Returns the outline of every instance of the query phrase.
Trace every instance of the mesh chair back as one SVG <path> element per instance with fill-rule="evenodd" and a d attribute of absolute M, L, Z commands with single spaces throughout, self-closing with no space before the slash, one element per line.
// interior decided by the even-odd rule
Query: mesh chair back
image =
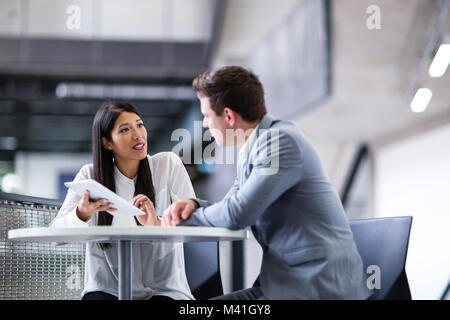
<path fill-rule="evenodd" d="M 37 198 L 17 196 L 15 201 L 13 196 L 0 193 L 0 300 L 47 300 L 56 299 L 60 300 L 71 299 L 80 299 L 84 283 L 84 271 L 85 255 L 84 244 L 78 243 L 59 246 L 52 243 L 12 241 L 8 239 L 8 230 L 20 228 L 47 227 L 56 215 L 59 209 L 59 205 L 43 204 L 36 203 Z"/>

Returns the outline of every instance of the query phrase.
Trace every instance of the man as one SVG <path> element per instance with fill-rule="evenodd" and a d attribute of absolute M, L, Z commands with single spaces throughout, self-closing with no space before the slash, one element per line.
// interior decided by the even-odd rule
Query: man
<path fill-rule="evenodd" d="M 329 180 L 313 147 L 292 122 L 276 120 L 266 112 L 263 87 L 256 75 L 242 67 L 232 66 L 221 68 L 214 72 L 208 71 L 198 76 L 192 83 L 200 101 L 204 127 L 209 128 L 218 145 L 239 147 L 239 157 L 236 180 L 223 200 L 213 204 L 197 198 L 173 203 L 163 214 L 163 225 L 190 225 L 223 227 L 233 229 L 251 228 L 263 251 L 262 265 L 258 279 L 253 287 L 226 295 L 224 299 L 365 299 L 371 294 L 367 288 L 361 257 L 358 252 L 341 203 Z M 229 134 L 237 131 L 244 134 Z"/>

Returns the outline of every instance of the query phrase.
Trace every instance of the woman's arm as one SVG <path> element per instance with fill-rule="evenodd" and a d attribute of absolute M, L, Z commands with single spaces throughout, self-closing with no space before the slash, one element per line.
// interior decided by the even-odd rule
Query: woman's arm
<path fill-rule="evenodd" d="M 91 225 L 95 224 L 95 217 L 91 217 L 85 221 L 81 220 L 77 213 L 77 208 L 83 199 L 70 189 L 69 189 L 66 197 L 57 215 L 54 220 L 50 223 L 50 227 L 87 227 Z M 84 180 L 89 178 L 89 171 L 90 169 L 88 165 L 84 165 L 80 170 L 76 176 L 74 181 Z"/>

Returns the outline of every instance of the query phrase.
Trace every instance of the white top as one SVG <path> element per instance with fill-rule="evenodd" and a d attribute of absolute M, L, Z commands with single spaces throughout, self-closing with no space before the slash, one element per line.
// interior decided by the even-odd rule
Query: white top
<path fill-rule="evenodd" d="M 161 242 L 153 243 L 132 243 L 133 267 L 133 299 L 148 299 L 155 295 L 164 295 L 176 299 L 194 299 L 189 288 L 185 272 L 183 248 L 183 243 Z M 150 166 L 155 193 L 155 208 L 158 216 L 162 215 L 165 209 L 174 201 L 196 197 L 191 182 L 182 162 L 174 153 L 164 152 L 151 156 L 147 156 Z M 103 291 L 118 296 L 118 249 L 117 244 L 113 242 L 110 247 L 104 250 L 100 249 L 97 243 L 87 241 L 86 248 L 85 277 L 83 295 L 88 292 Z M 82 198 L 70 189 L 56 218 L 51 222 L 50 227 L 87 227 L 97 225 L 98 213 L 94 214 L 87 222 L 80 220 L 76 213 L 76 209 Z M 134 196 L 136 178 L 130 179 L 123 175 L 115 165 L 114 173 L 116 193 L 130 203 Z M 113 216 L 112 227 L 138 227 L 133 216 Z M 93 165 L 89 164 L 82 167 L 73 181 L 93 178 Z"/>
<path fill-rule="evenodd" d="M 259 123 L 253 130 L 242 147 L 239 149 L 238 156 L 238 163 L 242 163 L 246 162 L 249 155 L 249 153 L 257 139 L 257 134 L 256 134 L 259 127 Z"/>

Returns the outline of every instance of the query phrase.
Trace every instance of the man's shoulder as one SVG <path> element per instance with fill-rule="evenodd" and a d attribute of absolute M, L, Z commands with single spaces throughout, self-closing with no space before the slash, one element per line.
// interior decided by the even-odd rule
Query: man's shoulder
<path fill-rule="evenodd" d="M 277 141 L 275 140 L 283 141 L 283 143 L 299 143 L 302 139 L 303 136 L 301 132 L 294 122 L 286 120 L 274 120 L 269 127 L 262 127 L 257 130 L 259 142 L 264 141 Z"/>
<path fill-rule="evenodd" d="M 283 162 L 287 161 L 290 163 L 300 161 L 302 154 L 303 145 L 305 140 L 297 127 L 293 122 L 284 120 L 274 120 L 269 127 L 258 128 L 258 135 L 256 141 L 253 145 L 250 154 L 253 159 L 265 159 L 266 162 L 268 158 Z"/>
<path fill-rule="evenodd" d="M 275 120 L 270 128 L 274 130 L 278 130 L 284 134 L 292 134 L 290 135 L 300 134 L 300 130 L 296 123 L 293 123 L 295 122 L 289 120 L 279 119 L 280 120 Z"/>

